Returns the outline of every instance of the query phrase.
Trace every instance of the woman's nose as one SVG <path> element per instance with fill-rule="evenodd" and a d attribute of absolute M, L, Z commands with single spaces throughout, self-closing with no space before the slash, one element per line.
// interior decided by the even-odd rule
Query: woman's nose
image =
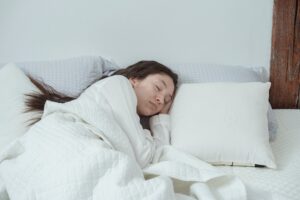
<path fill-rule="evenodd" d="M 160 104 L 163 104 L 164 99 L 162 95 L 157 95 L 156 98 L 156 102 Z"/>

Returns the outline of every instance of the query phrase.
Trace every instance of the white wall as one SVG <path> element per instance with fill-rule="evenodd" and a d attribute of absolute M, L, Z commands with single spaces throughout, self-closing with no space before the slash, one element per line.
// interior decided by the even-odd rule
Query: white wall
<path fill-rule="evenodd" d="M 156 0 L 62 0 L 0 0 L 0 62 L 53 59 L 83 55 L 102 55 L 113 58 L 119 64 L 126 65 L 141 59 L 153 59 L 163 62 L 176 62 L 228 64 L 241 65 L 256 65 L 263 66 L 269 69 L 271 41 L 272 17 L 273 0 Z"/>

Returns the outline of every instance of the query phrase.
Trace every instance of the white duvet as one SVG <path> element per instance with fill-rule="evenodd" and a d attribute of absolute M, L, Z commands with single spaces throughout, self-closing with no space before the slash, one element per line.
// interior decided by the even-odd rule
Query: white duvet
<path fill-rule="evenodd" d="M 33 126 L 25 135 L 14 142 L 4 151 L 0 155 L 0 199 L 23 200 L 69 200 L 106 199 L 110 200 L 129 199 L 136 200 L 145 199 L 149 200 L 196 199 L 234 199 L 241 200 L 246 198 L 244 184 L 236 177 L 227 175 L 213 167 L 189 155 L 178 151 L 167 145 L 163 145 L 167 137 L 165 133 L 150 135 L 149 131 L 142 129 L 136 111 L 136 98 L 130 83 L 125 77 L 115 76 L 98 82 L 89 88 L 76 100 L 63 104 L 47 102 L 42 120 Z"/>

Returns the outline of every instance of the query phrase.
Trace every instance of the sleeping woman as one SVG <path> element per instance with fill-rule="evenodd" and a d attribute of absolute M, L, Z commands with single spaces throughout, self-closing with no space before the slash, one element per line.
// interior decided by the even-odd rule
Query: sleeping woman
<path fill-rule="evenodd" d="M 42 93 L 28 94 L 27 105 L 29 111 L 42 111 L 42 117 L 33 124 L 26 134 L 10 144 L 8 148 L 0 153 L 0 199 L 7 200 L 75 200 L 99 199 L 112 200 L 160 200 L 233 199 L 242 200 L 246 198 L 244 186 L 240 180 L 217 170 L 208 164 L 190 155 L 175 149 L 169 145 L 170 121 L 168 113 L 173 100 L 177 82 L 177 75 L 164 65 L 153 61 L 142 61 L 128 67 L 117 71 L 111 76 L 97 81 L 90 86 L 77 98 L 73 98 L 57 93 L 44 85 L 33 80 Z M 140 116 L 150 117 L 150 130 L 144 129 L 140 123 Z M 179 180 L 180 186 L 176 186 L 177 182 L 172 180 Z"/>
<path fill-rule="evenodd" d="M 115 118 L 120 120 L 121 128 L 133 137 L 128 138 L 133 145 L 134 143 L 136 159 L 142 167 L 145 167 L 151 160 L 155 146 L 169 143 L 169 133 L 168 129 L 169 119 L 168 112 L 172 103 L 176 87 L 178 76 L 168 68 L 162 64 L 155 61 L 141 61 L 126 68 L 117 70 L 109 77 L 105 76 L 99 81 L 95 83 L 99 87 L 104 87 L 101 98 L 107 98 L 108 103 L 114 112 Z M 63 103 L 76 99 L 62 94 L 61 94 L 52 89 L 48 86 L 33 79 L 30 80 L 40 89 L 41 93 L 29 94 L 26 103 L 29 111 L 43 111 L 46 101 Z M 152 132 L 143 128 L 137 123 L 140 117 L 150 117 L 149 121 Z M 127 106 L 123 104 L 129 104 L 131 110 L 124 110 Z M 129 129 L 130 123 L 135 125 L 134 129 Z M 130 120 L 125 115 L 131 114 Z M 139 144 L 143 144 L 141 147 Z"/>

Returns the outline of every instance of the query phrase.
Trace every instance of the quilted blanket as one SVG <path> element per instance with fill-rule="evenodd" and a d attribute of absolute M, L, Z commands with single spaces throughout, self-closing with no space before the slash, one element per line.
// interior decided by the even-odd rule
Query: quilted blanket
<path fill-rule="evenodd" d="M 51 102 L 46 103 L 42 120 L 32 126 L 26 134 L 15 141 L 0 154 L 0 199 L 23 200 L 88 200 L 92 199 L 117 200 L 167 200 L 184 199 L 188 200 L 197 199 L 236 199 L 241 200 L 246 198 L 244 184 L 236 177 L 227 175 L 208 164 L 202 161 L 168 146 L 158 146 L 148 131 L 142 129 L 136 111 L 136 98 L 133 90 L 128 80 L 120 76 L 115 76 L 95 83 L 82 94 L 78 99 L 62 104 Z"/>

